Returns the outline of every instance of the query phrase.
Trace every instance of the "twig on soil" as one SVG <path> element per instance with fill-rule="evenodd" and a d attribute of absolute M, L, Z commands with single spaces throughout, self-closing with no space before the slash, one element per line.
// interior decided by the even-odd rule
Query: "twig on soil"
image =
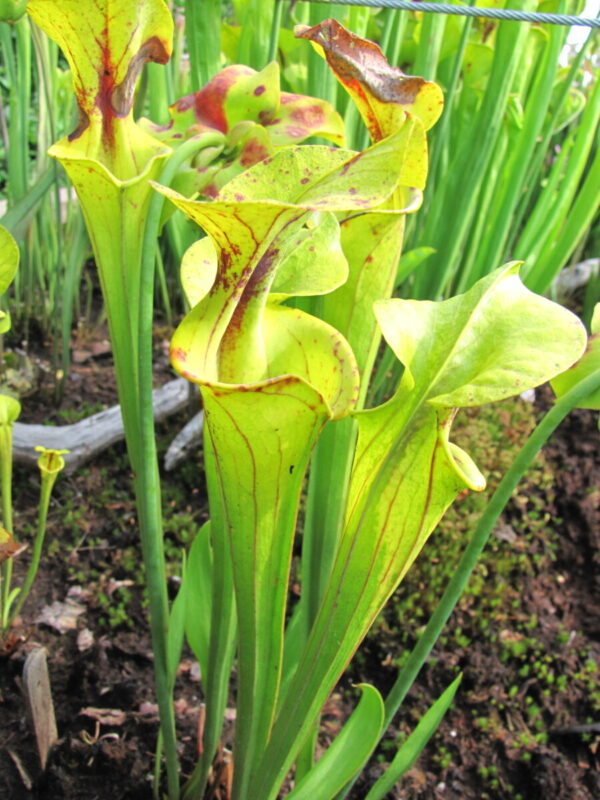
<path fill-rule="evenodd" d="M 7 752 L 10 757 L 15 765 L 18 772 L 25 787 L 29 791 L 31 791 L 33 787 L 33 782 L 26 770 L 18 755 L 11 749 L 7 747 Z"/>
<path fill-rule="evenodd" d="M 124 431 L 120 407 L 116 405 L 76 423 L 62 426 L 53 426 L 19 423 L 14 423 L 13 436 L 13 450 L 15 462 L 35 464 L 40 456 L 34 449 L 39 444 L 51 449 L 68 449 L 70 452 L 64 456 L 67 472 L 71 472 L 85 462 L 124 437 Z M 186 407 L 192 396 L 189 382 L 183 379 L 176 379 L 155 390 L 153 394 L 154 414 L 155 421 L 160 421 Z"/>
<path fill-rule="evenodd" d="M 204 417 L 204 413 L 202 410 L 192 418 L 182 429 L 173 440 L 169 446 L 164 458 L 165 470 L 170 471 L 197 447 L 198 447 L 202 439 L 202 434 Z"/>
<path fill-rule="evenodd" d="M 573 735 L 595 733 L 600 733 L 600 722 L 595 722 L 593 723 L 577 725 L 552 729 L 548 732 L 552 735 Z"/>

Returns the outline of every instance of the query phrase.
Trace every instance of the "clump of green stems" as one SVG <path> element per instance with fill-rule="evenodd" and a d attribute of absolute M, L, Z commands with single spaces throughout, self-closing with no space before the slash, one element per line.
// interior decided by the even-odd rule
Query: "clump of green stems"
<path fill-rule="evenodd" d="M 25 15 L 9 24 L 0 21 L 0 135 L 4 168 L 0 180 L 5 184 L 4 203 L 0 210 L 0 222 L 20 241 L 21 265 L 12 289 L 13 311 L 22 339 L 28 340 L 33 336 L 49 337 L 53 345 L 52 361 L 57 378 L 58 395 L 62 393 L 70 362 L 70 338 L 73 319 L 81 314 L 80 297 L 76 289 L 81 280 L 83 266 L 89 255 L 89 244 L 80 211 L 72 193 L 66 188 L 53 161 L 48 157 L 47 150 L 56 137 L 72 127 L 75 117 L 75 108 L 68 86 L 70 77 L 59 60 L 59 49 L 32 24 Z"/>
<path fill-rule="evenodd" d="M 522 25 L 509 21 L 491 26 L 482 20 L 457 22 L 446 17 L 435 27 L 424 18 L 420 31 L 414 31 L 414 51 L 405 39 L 397 58 L 416 67 L 428 61 L 425 74 L 445 85 L 448 112 L 432 138 L 431 190 L 424 210 L 408 234 L 408 247 L 427 246 L 435 249 L 427 268 L 414 274 L 410 290 L 415 297 L 435 297 L 468 288 L 498 262 L 510 257 L 524 260 L 523 279 L 535 291 L 546 291 L 588 232 L 599 206 L 592 187 L 598 178 L 598 159 L 593 143 L 597 135 L 600 107 L 597 85 L 586 80 L 585 56 L 592 53 L 598 34 L 593 28 L 568 68 L 560 63 L 569 29 L 555 25 Z M 579 13 L 581 3 L 557 2 L 556 12 Z M 514 7 L 533 10 L 538 3 L 526 2 Z M 547 158 L 554 151 L 561 151 L 556 158 Z M 485 138 L 477 135 L 482 129 L 487 131 Z"/>
<path fill-rule="evenodd" d="M 13 558 L 21 551 L 13 536 L 12 476 L 13 460 L 12 446 L 13 438 L 13 425 L 22 410 L 18 400 L 8 395 L 0 395 L 0 487 L 2 522 L 0 530 L 0 637 L 5 634 L 25 603 L 36 576 L 40 561 L 46 529 L 46 523 L 51 491 L 59 471 L 65 466 L 61 455 L 64 451 L 46 450 L 42 447 L 36 448 L 43 453 L 38 460 L 42 478 L 37 532 L 34 538 L 32 557 L 21 587 L 12 587 Z M 0 295 L 3 295 L 18 273 L 19 251 L 16 242 L 6 229 L 0 225 Z M 11 319 L 8 312 L 0 311 L 0 337 L 10 329 Z"/>
<path fill-rule="evenodd" d="M 25 575 L 20 586 L 13 586 L 13 557 L 23 550 L 15 544 L 8 558 L 2 560 L 0 567 L 0 637 L 5 635 L 22 609 L 33 585 L 40 565 L 47 525 L 47 519 L 52 489 L 59 472 L 64 468 L 65 463 L 62 455 L 68 451 L 62 450 L 48 450 L 41 446 L 36 448 L 41 454 L 38 460 L 41 480 L 37 528 L 33 541 L 31 559 Z M 2 526 L 12 539 L 13 527 L 12 484 L 12 427 L 20 412 L 20 404 L 13 398 L 6 396 L 0 396 L 0 483 L 2 507 Z"/>
<path fill-rule="evenodd" d="M 332 747 L 314 764 L 319 711 L 354 651 L 450 503 L 464 488 L 481 489 L 485 481 L 468 455 L 448 440 L 457 409 L 507 397 L 567 370 L 585 351 L 585 331 L 573 315 L 523 287 L 516 262 L 493 272 L 462 295 L 437 304 L 392 299 L 406 216 L 419 208 L 427 173 L 426 132 L 440 116 L 443 95 L 433 82 L 391 70 L 377 47 L 348 33 L 332 19 L 298 32 L 320 49 L 367 124 L 372 144 L 365 149 L 289 143 L 316 134 L 338 140 L 337 116 L 319 100 L 280 94 L 276 68 L 228 70 L 209 90 L 174 106 L 165 133 L 134 118 L 134 88 L 145 61 L 153 62 L 146 80 L 161 83 L 160 67 L 172 53 L 173 20 L 163 0 L 141 0 L 108 13 L 102 0 L 29 0 L 29 15 L 63 50 L 71 68 L 80 116 L 78 128 L 49 149 L 67 171 L 81 202 L 103 288 L 129 456 L 132 464 L 149 595 L 157 696 L 161 720 L 159 747 L 165 758 L 169 800 L 201 798 L 211 781 L 233 662 L 237 657 L 237 712 L 233 800 L 275 800 L 292 765 L 296 768 L 290 800 L 344 798 L 386 729 L 439 634 L 513 486 L 560 418 L 597 388 L 600 378 L 589 366 L 538 427 L 488 507 L 436 611 L 385 702 L 374 687 L 363 685 L 361 700 Z M 152 328 L 156 238 L 166 216 L 165 197 L 207 234 L 185 252 L 181 278 L 191 310 L 173 335 L 171 353 L 173 367 L 201 388 L 206 423 L 204 448 L 211 518 L 194 539 L 184 566 L 181 589 L 171 608 L 167 600 L 158 472 L 152 410 Z M 201 664 L 207 708 L 200 759 L 187 784 L 180 786 L 172 694 L 184 636 Z M 366 798 L 382 798 L 410 766 L 435 729 L 458 687 L 458 677 L 427 713 Z M 390 402 L 366 410 L 367 388 L 382 336 L 404 368 Z M 290 566 L 300 495 L 311 462 L 302 550 L 302 595 L 285 630 Z M 238 39 L 246 60 L 257 67 L 254 43 L 262 43 L 272 3 L 249 2 L 238 5 L 257 25 Z M 216 48 L 192 48 L 192 72 L 210 76 Z M 209 170 L 211 178 L 199 200 L 189 199 Z M 155 122 L 169 120 L 158 108 Z"/>

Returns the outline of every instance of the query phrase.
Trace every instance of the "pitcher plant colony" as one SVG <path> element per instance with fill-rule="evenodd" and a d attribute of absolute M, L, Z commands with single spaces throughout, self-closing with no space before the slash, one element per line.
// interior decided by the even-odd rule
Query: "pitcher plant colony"
<path fill-rule="evenodd" d="M 427 133 L 443 112 L 440 86 L 390 66 L 378 46 L 330 20 L 296 29 L 299 40 L 319 53 L 350 96 L 368 131 L 371 143 L 361 151 L 346 148 L 343 119 L 327 101 L 281 90 L 275 61 L 260 70 L 237 64 L 210 75 L 207 84 L 162 111 L 158 123 L 134 116 L 137 81 L 147 63 L 165 64 L 172 53 L 173 19 L 164 0 L 28 0 L 29 18 L 59 45 L 69 65 L 79 113 L 77 128 L 50 148 L 76 189 L 92 245 L 107 313 L 129 456 L 133 472 L 148 589 L 160 727 L 154 794 L 173 800 L 203 798 L 216 779 L 213 764 L 220 743 L 231 674 L 235 664 L 236 718 L 231 799 L 275 800 L 285 785 L 289 800 L 344 798 L 380 740 L 406 689 L 406 672 L 385 702 L 376 688 L 363 684 L 361 700 L 330 749 L 314 762 L 320 710 L 372 624 L 412 564 L 446 509 L 465 490 L 481 491 L 486 481 L 468 454 L 451 442 L 451 425 L 459 409 L 501 400 L 553 379 L 562 398 L 510 477 L 514 484 L 550 432 L 574 404 L 598 405 L 598 350 L 575 315 L 522 285 L 518 261 L 500 266 L 460 295 L 438 302 L 395 298 L 405 221 L 421 206 L 428 170 Z M 183 562 L 181 587 L 173 604 L 168 601 L 152 403 L 151 343 L 157 239 L 168 217 L 181 213 L 195 224 L 196 238 L 182 258 L 181 279 L 189 310 L 171 337 L 171 363 L 176 372 L 198 386 L 205 414 L 204 455 L 211 520 L 198 532 Z M 197 765 L 184 781 L 179 771 L 172 695 L 184 639 L 200 664 L 206 711 Z M 383 798 L 427 742 L 458 689 L 459 677 L 432 707 L 366 798 Z M 388 400 L 372 407 L 367 401 L 370 381 L 384 338 L 399 367 L 400 380 Z M 300 547 L 300 600 L 291 601 L 288 589 L 294 544 Z M 0 280 L 14 267 L 14 245 L 3 232 Z M 419 669 L 435 639 L 435 620 L 409 669 Z M 15 415 L 2 405 L 1 436 Z M 492 525 L 506 499 L 499 498 L 486 521 Z M 447 617 L 455 600 L 444 599 L 438 617 Z M 163 756 L 167 780 L 159 776 Z"/>
<path fill-rule="evenodd" d="M 4 636 L 21 610 L 33 585 L 40 563 L 46 530 L 47 517 L 52 489 L 59 473 L 66 466 L 62 455 L 69 451 L 47 449 L 41 445 L 36 448 L 40 453 L 37 463 L 40 471 L 41 481 L 37 528 L 33 543 L 31 560 L 21 585 L 13 586 L 12 574 L 13 558 L 25 549 L 14 537 L 12 490 L 13 440 L 13 425 L 21 413 L 21 406 L 18 400 L 12 396 L 0 394 L 0 486 L 2 525 L 0 529 L 0 638 Z M 19 265 L 19 250 L 17 244 L 9 232 L 0 224 L 0 295 L 4 294 L 14 279 Z M 10 312 L 0 310 L 0 337 L 11 329 Z"/>

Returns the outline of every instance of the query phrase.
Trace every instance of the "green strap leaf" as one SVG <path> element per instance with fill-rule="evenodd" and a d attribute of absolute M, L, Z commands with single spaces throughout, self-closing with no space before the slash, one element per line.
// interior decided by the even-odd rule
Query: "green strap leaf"
<path fill-rule="evenodd" d="M 55 165 L 50 165 L 28 189 L 27 193 L 6 211 L 0 219 L 0 223 L 14 235 L 19 238 L 24 235 L 30 220 L 38 204 L 55 181 L 56 175 Z"/>
<path fill-rule="evenodd" d="M 412 766 L 436 731 L 453 700 L 462 678 L 461 674 L 450 685 L 428 710 L 420 720 L 416 728 L 398 750 L 392 762 L 367 794 L 365 800 L 383 800 L 386 796 L 401 779 Z"/>
<path fill-rule="evenodd" d="M 200 666 L 201 675 L 205 675 L 207 670 L 210 635 L 210 627 L 212 599 L 212 550 L 210 540 L 210 522 L 206 522 L 197 533 L 191 546 L 186 561 L 186 566 L 178 596 L 182 595 L 185 608 L 184 621 L 185 635 L 189 645 Z"/>
<path fill-rule="evenodd" d="M 420 267 L 427 258 L 435 253 L 434 247 L 421 246 L 410 250 L 402 254 L 398 266 L 395 282 L 395 288 L 399 287 L 416 269 Z"/>
<path fill-rule="evenodd" d="M 362 694 L 359 704 L 334 741 L 321 758 L 297 785 L 287 796 L 288 800 L 332 800 L 348 781 L 357 774 L 369 757 L 376 746 L 382 733 L 383 715 L 384 711 L 382 697 L 375 688 L 367 684 L 359 684 Z"/>

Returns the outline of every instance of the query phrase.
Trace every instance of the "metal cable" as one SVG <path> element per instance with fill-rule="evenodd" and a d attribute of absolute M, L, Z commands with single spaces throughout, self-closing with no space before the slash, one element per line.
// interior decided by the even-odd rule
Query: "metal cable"
<path fill-rule="evenodd" d="M 547 23 L 568 26 L 581 26 L 595 28 L 600 28 L 600 19 L 586 18 L 570 15 L 534 12 L 528 12 L 506 9 L 482 8 L 470 6 L 455 6 L 442 3 L 414 0 L 300 0 L 328 5 L 344 5 L 408 10 L 426 12 L 514 21 Z"/>

